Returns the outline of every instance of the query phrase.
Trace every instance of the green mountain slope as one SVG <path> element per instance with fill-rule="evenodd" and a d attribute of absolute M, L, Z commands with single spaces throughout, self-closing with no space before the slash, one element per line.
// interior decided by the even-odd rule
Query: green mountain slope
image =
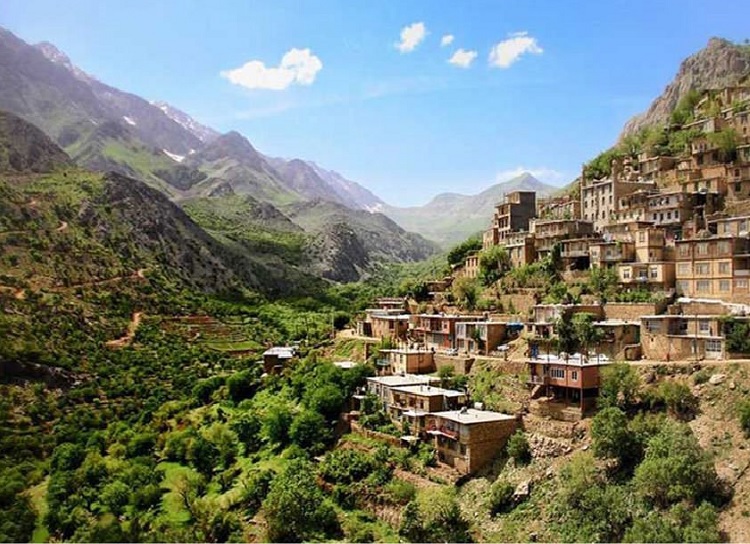
<path fill-rule="evenodd" d="M 424 206 L 402 208 L 385 205 L 381 211 L 406 230 L 418 233 L 426 238 L 446 247 L 461 241 L 472 235 L 487 228 L 493 215 L 495 205 L 501 201 L 504 194 L 517 190 L 536 191 L 538 197 L 550 194 L 558 188 L 539 181 L 529 174 L 525 173 L 504 183 L 499 183 L 476 195 L 464 195 L 452 193 L 445 193 L 437 196 Z"/>

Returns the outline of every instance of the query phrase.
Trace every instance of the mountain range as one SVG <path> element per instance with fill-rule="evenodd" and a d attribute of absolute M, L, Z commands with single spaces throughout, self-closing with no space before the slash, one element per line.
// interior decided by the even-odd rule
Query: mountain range
<path fill-rule="evenodd" d="M 167 196 L 171 201 L 189 211 L 198 222 L 205 221 L 214 226 L 217 219 L 239 214 L 247 231 L 271 237 L 281 222 L 271 225 L 263 219 L 271 215 L 284 217 L 299 228 L 306 256 L 298 256 L 299 265 L 334 281 L 354 281 L 385 262 L 423 260 L 437 251 L 437 246 L 416 234 L 408 233 L 393 221 L 373 211 L 385 204 L 367 189 L 333 171 L 300 159 L 284 159 L 263 155 L 243 136 L 235 131 L 223 135 L 191 118 L 188 114 L 164 102 L 153 102 L 109 86 L 82 70 L 52 44 L 45 42 L 32 46 L 5 30 L 0 28 L 0 110 L 10 112 L 40 128 L 80 166 L 95 171 L 118 173 L 126 179 L 138 179 Z M 258 250 L 257 244 L 246 246 L 236 240 L 235 249 Z M 226 228 L 213 232 L 226 240 Z M 289 233 L 282 229 L 281 238 Z"/>
<path fill-rule="evenodd" d="M 507 193 L 520 190 L 537 192 L 537 196 L 546 196 L 556 191 L 557 187 L 541 182 L 528 173 L 524 173 L 514 178 L 494 185 L 476 195 L 467 195 L 452 193 L 444 193 L 436 196 L 424 206 L 403 208 L 388 206 L 381 208 L 382 212 L 410 231 L 417 232 L 445 247 L 459 242 L 487 228 L 494 213 L 494 209 Z"/>

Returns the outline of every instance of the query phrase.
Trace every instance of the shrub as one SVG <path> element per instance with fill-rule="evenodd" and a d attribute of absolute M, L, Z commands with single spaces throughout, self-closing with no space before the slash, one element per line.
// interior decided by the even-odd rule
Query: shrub
<path fill-rule="evenodd" d="M 593 452 L 598 457 L 616 458 L 624 461 L 632 458 L 634 451 L 634 439 L 628 427 L 628 418 L 622 410 L 611 406 L 601 411 L 593 418 L 591 430 L 593 441 Z"/>
<path fill-rule="evenodd" d="M 517 462 L 523 464 L 528 463 L 531 459 L 531 450 L 528 441 L 522 431 L 518 430 L 509 438 L 506 448 L 508 455 Z"/>
<path fill-rule="evenodd" d="M 738 409 L 739 413 L 739 418 L 741 427 L 744 432 L 746 437 L 750 437 L 750 401 L 746 400 L 741 403 L 740 404 Z"/>
<path fill-rule="evenodd" d="M 514 486 L 505 480 L 496 480 L 491 487 L 489 499 L 489 506 L 490 514 L 494 516 L 500 513 L 507 511 L 512 507 L 513 503 Z"/>

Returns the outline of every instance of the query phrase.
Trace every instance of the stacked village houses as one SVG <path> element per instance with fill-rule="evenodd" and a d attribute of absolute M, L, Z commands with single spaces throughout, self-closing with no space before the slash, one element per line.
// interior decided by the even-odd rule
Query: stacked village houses
<path fill-rule="evenodd" d="M 483 238 L 483 250 L 499 244 L 506 248 L 513 268 L 528 265 L 559 251 L 560 263 L 571 277 L 596 267 L 614 270 L 622 291 L 634 290 L 651 292 L 650 302 L 630 303 L 596 301 L 592 304 L 534 304 L 523 311 L 529 317 L 483 314 L 414 313 L 402 299 L 382 299 L 358 325 L 358 335 L 376 339 L 389 339 L 395 347 L 379 351 L 378 376 L 368 379 L 368 390 L 380 398 L 393 421 L 406 422 L 414 438 L 433 441 L 441 459 L 469 474 L 479 469 L 501 449 L 517 423 L 513 416 L 468 408 L 464 393 L 440 388 L 430 374 L 447 365 L 459 374 L 468 372 L 476 356 L 507 358 L 508 343 L 523 334 L 529 345 L 524 357 L 530 391 L 529 410 L 561 419 L 578 420 L 597 404 L 601 369 L 614 360 L 694 360 L 744 358 L 728 341 L 728 322 L 744 323 L 750 310 L 750 86 L 708 91 L 695 107 L 691 123 L 668 130 L 691 131 L 684 151 L 676 156 L 644 152 L 635 157 L 613 158 L 610 175 L 600 180 L 587 177 L 585 168 L 574 190 L 557 197 L 539 199 L 533 191 L 517 191 L 504 195 Z M 582 312 L 591 314 L 602 338 L 584 354 L 550 354 L 558 319 Z M 452 276 L 427 283 L 431 296 L 448 290 L 455 276 L 478 277 L 480 255 L 470 254 Z M 727 150 L 726 141 L 735 143 Z"/>

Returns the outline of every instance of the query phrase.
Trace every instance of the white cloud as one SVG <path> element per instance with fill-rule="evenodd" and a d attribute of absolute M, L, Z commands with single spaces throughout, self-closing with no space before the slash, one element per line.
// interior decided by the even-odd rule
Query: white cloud
<path fill-rule="evenodd" d="M 505 170 L 498 172 L 495 177 L 495 182 L 500 183 L 517 177 L 524 173 L 529 173 L 535 178 L 543 182 L 553 185 L 560 185 L 568 181 L 573 178 L 563 172 L 553 169 L 545 167 L 529 168 L 520 166 L 513 169 Z"/>
<path fill-rule="evenodd" d="M 442 36 L 441 41 L 441 47 L 444 47 L 452 44 L 454 40 L 454 35 L 450 34 L 447 34 Z"/>
<path fill-rule="evenodd" d="M 308 49 L 298 49 L 294 48 L 286 52 L 278 67 L 266 67 L 263 61 L 255 60 L 249 61 L 242 66 L 238 68 L 221 72 L 221 76 L 227 79 L 233 84 L 252 89 L 284 90 L 293 84 L 308 85 L 313 83 L 317 74 L 323 67 L 322 61 Z"/>
<path fill-rule="evenodd" d="M 427 32 L 426 28 L 423 22 L 417 22 L 403 28 L 400 34 L 401 41 L 396 44 L 396 48 L 403 53 L 412 51 L 423 41 L 426 36 Z"/>
<path fill-rule="evenodd" d="M 453 65 L 464 69 L 469 68 L 473 61 L 477 57 L 478 53 L 475 51 L 471 50 L 457 49 L 448 61 L 449 63 Z"/>
<path fill-rule="evenodd" d="M 509 38 L 496 44 L 490 51 L 489 60 L 490 65 L 501 68 L 508 68 L 521 57 L 524 53 L 538 54 L 542 54 L 543 50 L 538 44 L 536 38 L 529 36 L 527 32 L 517 32 L 509 35 Z"/>

